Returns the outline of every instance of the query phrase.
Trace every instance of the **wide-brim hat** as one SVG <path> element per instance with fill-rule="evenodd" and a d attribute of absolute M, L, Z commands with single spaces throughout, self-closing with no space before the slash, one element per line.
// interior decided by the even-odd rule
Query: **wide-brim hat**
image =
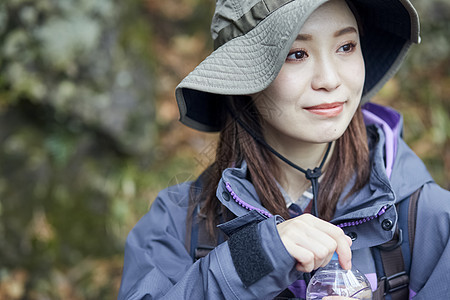
<path fill-rule="evenodd" d="M 225 101 L 227 95 L 250 95 L 264 90 L 275 79 L 284 63 L 291 47 L 302 26 L 313 11 L 328 0 L 217 0 L 216 7 L 211 26 L 214 43 L 216 49 L 193 70 L 177 87 L 175 92 L 180 114 L 180 122 L 199 131 L 212 132 L 220 131 L 224 125 L 226 112 Z M 397 71 L 411 44 L 419 42 L 419 20 L 416 10 L 408 0 L 349 0 L 351 9 L 356 9 L 359 23 L 362 28 L 361 45 L 365 63 L 366 74 L 361 103 L 367 102 Z"/>

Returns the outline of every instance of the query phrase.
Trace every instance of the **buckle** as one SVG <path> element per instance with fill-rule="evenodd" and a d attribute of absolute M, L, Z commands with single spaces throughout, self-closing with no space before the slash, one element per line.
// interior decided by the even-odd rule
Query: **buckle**
<path fill-rule="evenodd" d="M 392 293 L 401 289 L 406 288 L 409 286 L 409 277 L 405 270 L 401 272 L 397 273 L 388 277 L 382 277 L 381 280 L 384 280 L 384 295 L 385 297 L 388 293 Z M 392 285 L 391 283 L 392 280 Z"/>

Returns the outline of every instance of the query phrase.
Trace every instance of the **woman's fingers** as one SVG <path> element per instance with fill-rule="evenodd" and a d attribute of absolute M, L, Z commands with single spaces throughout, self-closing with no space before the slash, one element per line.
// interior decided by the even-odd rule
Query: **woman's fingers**
<path fill-rule="evenodd" d="M 329 249 L 319 242 L 314 240 L 310 240 L 305 243 L 306 246 L 300 246 L 296 244 L 291 244 L 285 245 L 290 253 L 298 262 L 297 267 L 298 270 L 304 272 L 311 272 L 311 271 L 327 264 L 331 258 L 332 254 Z M 291 239 L 289 243 L 293 243 Z"/>
<path fill-rule="evenodd" d="M 304 245 L 298 245 L 304 247 L 305 247 L 314 254 L 315 262 L 315 266 L 322 267 L 326 265 L 330 260 L 334 252 L 337 247 L 337 242 L 330 236 L 324 232 L 316 228 L 310 228 L 307 233 L 308 239 Z"/>
<path fill-rule="evenodd" d="M 336 251 L 338 255 L 340 265 L 346 270 L 350 270 L 352 266 L 351 261 L 351 256 L 352 256 L 350 247 L 352 243 L 351 239 L 343 233 L 344 235 L 344 240 L 340 239 L 338 243 L 338 245 Z"/>
<path fill-rule="evenodd" d="M 351 269 L 351 248 L 352 242 L 350 238 L 346 235 L 342 229 L 328 222 L 315 217 L 311 215 L 308 215 L 308 221 L 313 222 L 315 226 L 329 235 L 337 244 L 335 248 L 334 248 L 338 255 L 340 264 L 344 269 Z"/>
<path fill-rule="evenodd" d="M 308 250 L 304 248 L 293 245 L 290 252 L 288 249 L 288 252 L 297 260 L 296 269 L 301 272 L 308 273 L 312 272 L 315 268 L 314 258 L 314 254 Z M 285 245 L 287 249 L 289 247 Z"/>
<path fill-rule="evenodd" d="M 335 251 L 338 253 L 340 264 L 346 269 L 351 268 L 351 241 L 340 228 L 330 223 L 317 218 L 309 214 L 305 214 L 298 217 L 285 221 L 277 226 L 281 239 L 288 252 L 297 260 L 297 270 L 305 272 L 309 272 L 327 264 L 330 260 L 332 255 Z"/>

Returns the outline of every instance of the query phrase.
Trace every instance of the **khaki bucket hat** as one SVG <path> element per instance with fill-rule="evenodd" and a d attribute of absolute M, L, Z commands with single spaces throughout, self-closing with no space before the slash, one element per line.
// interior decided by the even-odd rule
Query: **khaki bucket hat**
<path fill-rule="evenodd" d="M 248 95 L 262 91 L 276 78 L 298 33 L 310 14 L 328 0 L 217 0 L 211 27 L 215 50 L 178 84 L 175 92 L 180 114 L 180 122 L 199 131 L 212 132 L 220 131 L 223 127 L 226 113 L 225 102 L 228 95 Z M 362 30 L 361 45 L 365 62 L 366 76 L 362 99 L 362 103 L 367 102 L 397 71 L 411 44 L 419 42 L 419 19 L 416 11 L 409 0 L 349 0 L 351 9 L 355 10 Z"/>

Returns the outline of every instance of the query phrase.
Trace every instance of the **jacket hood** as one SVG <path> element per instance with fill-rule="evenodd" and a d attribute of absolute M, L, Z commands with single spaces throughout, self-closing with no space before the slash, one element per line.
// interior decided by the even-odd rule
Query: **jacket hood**
<path fill-rule="evenodd" d="M 363 106 L 363 114 L 366 125 L 376 125 L 381 131 L 379 136 L 384 136 L 384 149 L 380 148 L 385 162 L 385 168 L 386 177 L 390 180 L 390 184 L 398 199 L 401 200 L 407 197 L 424 184 L 433 180 L 422 160 L 408 147 L 402 138 L 403 134 L 403 119 L 400 113 L 391 108 L 372 103 L 368 103 Z"/>

